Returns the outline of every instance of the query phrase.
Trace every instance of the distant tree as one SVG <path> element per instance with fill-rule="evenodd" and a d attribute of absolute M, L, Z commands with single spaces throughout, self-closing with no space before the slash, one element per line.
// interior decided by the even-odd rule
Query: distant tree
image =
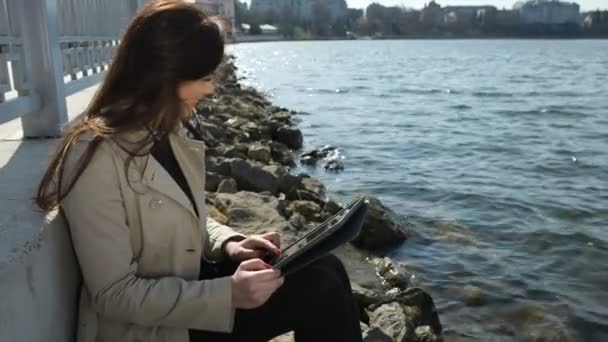
<path fill-rule="evenodd" d="M 279 25 L 279 32 L 282 36 L 287 37 L 293 38 L 295 35 L 295 28 L 297 27 L 298 21 L 296 16 L 292 9 L 288 6 L 284 6 L 281 11 L 280 17 L 278 21 Z"/>
<path fill-rule="evenodd" d="M 331 22 L 332 18 L 331 12 L 325 3 L 320 1 L 316 1 L 313 6 L 312 32 L 316 35 L 322 37 L 326 37 L 330 35 Z"/>
<path fill-rule="evenodd" d="M 249 34 L 254 35 L 260 35 L 263 33 L 259 24 L 255 23 L 257 24 L 251 24 L 249 32 Z"/>
<path fill-rule="evenodd" d="M 237 1 L 236 0 L 235 7 L 235 23 L 239 26 L 243 23 L 249 23 L 249 10 L 247 5 L 245 2 Z"/>

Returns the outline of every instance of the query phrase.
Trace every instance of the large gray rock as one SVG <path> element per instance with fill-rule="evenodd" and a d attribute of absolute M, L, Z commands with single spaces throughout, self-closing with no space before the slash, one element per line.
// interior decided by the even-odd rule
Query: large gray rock
<path fill-rule="evenodd" d="M 293 200 L 299 200 L 312 201 L 317 203 L 320 205 L 324 205 L 327 200 L 326 188 L 318 179 L 305 175 L 301 177 L 299 183 L 294 187 L 287 193 L 288 199 Z"/>
<path fill-rule="evenodd" d="M 282 183 L 287 176 L 287 172 L 277 165 L 270 165 L 262 167 L 247 160 L 233 159 L 227 162 L 230 164 L 231 176 L 237 181 L 239 188 L 243 190 L 260 192 L 265 191 L 269 191 L 273 194 L 278 194 Z"/>
<path fill-rule="evenodd" d="M 227 146 L 225 149 L 223 154 L 225 158 L 233 158 L 246 159 L 248 158 L 248 154 L 249 146 L 245 144 L 236 144 L 238 145 Z"/>
<path fill-rule="evenodd" d="M 393 338 L 386 334 L 381 328 L 377 327 L 372 327 L 374 328 L 368 328 L 367 330 L 363 331 L 363 341 L 366 342 L 394 342 Z"/>
<path fill-rule="evenodd" d="M 467 305 L 474 306 L 479 306 L 487 303 L 487 299 L 484 295 L 482 291 L 479 287 L 472 285 L 468 285 L 464 287 L 463 293 L 465 301 Z"/>
<path fill-rule="evenodd" d="M 354 245 L 365 250 L 376 251 L 382 251 L 399 245 L 407 239 L 406 229 L 399 221 L 396 214 L 382 204 L 377 198 L 370 196 L 364 196 L 369 203 L 368 215 L 360 234 L 353 242 Z"/>
<path fill-rule="evenodd" d="M 263 145 L 256 144 L 250 146 L 247 154 L 249 158 L 255 161 L 261 162 L 266 164 L 269 163 L 272 157 L 271 155 L 271 151 L 270 147 Z"/>
<path fill-rule="evenodd" d="M 230 178 L 231 179 L 226 179 L 220 182 L 220 183 L 217 189 L 217 192 L 222 193 L 234 193 L 238 192 L 238 185 L 234 179 Z"/>
<path fill-rule="evenodd" d="M 222 176 L 214 172 L 209 172 L 208 170 L 205 175 L 205 190 L 208 191 L 216 191 L 223 178 Z"/>
<path fill-rule="evenodd" d="M 276 132 L 276 140 L 286 145 L 290 148 L 295 149 L 301 149 L 303 145 L 303 137 L 302 133 L 299 129 L 287 126 L 284 126 L 279 128 Z"/>
<path fill-rule="evenodd" d="M 384 286 L 389 289 L 396 288 L 401 290 L 405 290 L 409 285 L 409 279 L 407 275 L 401 270 L 397 267 L 389 257 L 383 258 L 377 258 L 372 260 L 372 262 L 376 267 L 376 272 L 381 279 Z"/>
<path fill-rule="evenodd" d="M 426 325 L 427 326 L 420 326 L 415 329 L 415 334 L 418 342 L 436 342 L 440 340 L 438 338 L 433 331 L 430 326 Z"/>
<path fill-rule="evenodd" d="M 309 201 L 293 201 L 288 208 L 288 212 L 292 213 L 296 213 L 302 215 L 306 220 L 311 221 L 316 220 L 317 216 L 321 211 L 321 207 L 317 203 Z"/>
<path fill-rule="evenodd" d="M 276 161 L 284 165 L 289 166 L 294 166 L 296 165 L 294 157 L 290 149 L 284 144 L 273 140 L 270 144 L 272 158 Z"/>
<path fill-rule="evenodd" d="M 295 237 L 292 232 L 292 228 L 285 218 L 279 212 L 279 200 L 274 197 L 261 195 L 256 193 L 242 191 L 234 194 L 222 193 L 216 194 L 212 200 L 215 206 L 228 220 L 228 225 L 239 232 L 247 235 L 258 234 L 275 231 L 281 233 L 283 243 L 288 243 L 294 240 Z"/>
<path fill-rule="evenodd" d="M 416 341 L 416 337 L 414 331 L 415 328 L 407 323 L 402 307 L 397 303 L 394 302 L 382 305 L 373 311 L 370 315 L 370 329 L 378 328 L 386 335 L 392 338 L 393 341 L 404 342 Z"/>

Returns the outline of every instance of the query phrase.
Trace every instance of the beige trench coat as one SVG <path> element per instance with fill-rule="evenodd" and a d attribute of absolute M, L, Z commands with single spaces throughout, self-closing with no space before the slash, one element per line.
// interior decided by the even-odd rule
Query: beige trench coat
<path fill-rule="evenodd" d="M 198 281 L 201 260 L 221 260 L 223 243 L 228 239 L 241 235 L 207 217 L 204 193 L 204 143 L 188 139 L 181 128 L 170 135 L 170 143 L 194 196 L 200 219 L 196 215 L 190 200 L 168 173 L 153 157 L 136 157 L 129 170 L 130 185 L 123 165 L 127 154 L 114 140 L 102 142 L 90 163 L 62 204 L 62 210 L 68 222 L 74 246 L 83 276 L 79 310 L 78 342 L 188 342 L 188 329 L 231 332 L 235 311 L 232 305 L 232 289 L 230 277 L 204 281 Z M 67 159 L 65 173 L 68 180 L 76 168 L 75 164 L 92 138 L 85 135 L 71 150 Z M 130 143 L 142 138 L 143 131 L 123 137 Z M 120 146 L 130 146 L 123 141 Z"/>

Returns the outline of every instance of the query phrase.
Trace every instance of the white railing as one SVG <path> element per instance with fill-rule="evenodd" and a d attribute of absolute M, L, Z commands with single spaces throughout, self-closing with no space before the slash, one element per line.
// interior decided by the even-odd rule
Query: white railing
<path fill-rule="evenodd" d="M 122 32 L 135 11 L 147 0 L 0 0 L 0 124 L 16 119 L 21 118 L 25 137 L 56 136 L 68 121 L 65 97 L 99 82 L 108 66 L 108 62 Z"/>

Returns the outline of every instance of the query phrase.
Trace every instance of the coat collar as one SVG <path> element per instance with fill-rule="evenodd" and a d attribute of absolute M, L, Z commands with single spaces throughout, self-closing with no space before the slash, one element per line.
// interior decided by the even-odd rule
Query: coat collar
<path fill-rule="evenodd" d="M 191 190 L 199 216 L 197 216 L 195 211 L 189 198 L 162 165 L 150 154 L 141 158 L 143 162 L 143 185 L 147 186 L 169 197 L 178 203 L 196 218 L 202 218 L 204 207 L 204 159 L 204 143 L 188 138 L 183 127 L 178 127 L 177 129 L 169 133 L 169 140 L 177 161 Z M 123 138 L 127 148 L 129 144 L 139 144 L 151 134 L 144 130 L 127 133 Z"/>

